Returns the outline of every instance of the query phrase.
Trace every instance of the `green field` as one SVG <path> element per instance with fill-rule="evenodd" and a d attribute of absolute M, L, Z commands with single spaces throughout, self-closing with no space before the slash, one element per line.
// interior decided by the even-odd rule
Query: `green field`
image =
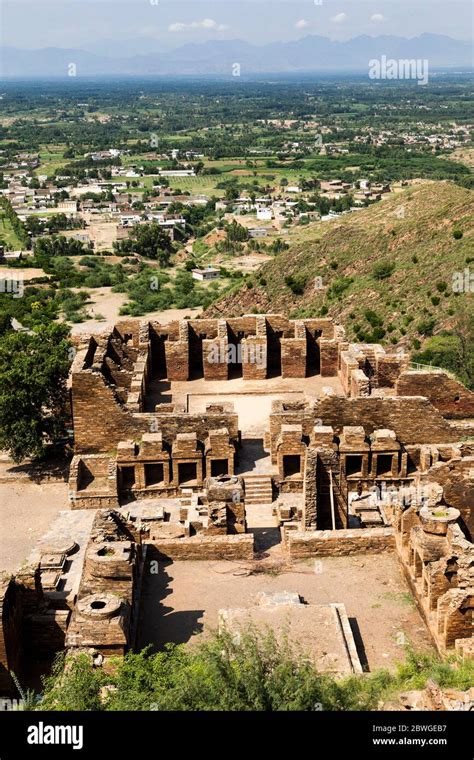
<path fill-rule="evenodd" d="M 59 168 L 67 164 L 68 160 L 63 157 L 63 155 L 67 147 L 66 145 L 42 145 L 39 155 L 40 161 L 40 166 L 36 173 L 39 174 L 44 174 L 51 175 Z"/>
<path fill-rule="evenodd" d="M 6 217 L 3 212 L 0 211 L 0 237 L 7 245 L 10 249 L 15 250 L 20 250 L 24 247 L 19 239 L 13 229 L 10 221 Z"/>

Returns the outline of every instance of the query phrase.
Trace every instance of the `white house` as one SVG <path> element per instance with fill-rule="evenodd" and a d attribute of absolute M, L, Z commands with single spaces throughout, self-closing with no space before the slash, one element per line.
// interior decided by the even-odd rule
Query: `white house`
<path fill-rule="evenodd" d="M 271 221 L 273 217 L 273 213 L 271 208 L 257 208 L 257 220 L 266 221 Z"/>
<path fill-rule="evenodd" d="M 166 177 L 192 177 L 196 176 L 194 169 L 183 169 L 181 170 L 159 170 L 159 176 Z"/>
<path fill-rule="evenodd" d="M 220 270 L 216 268 L 212 267 L 208 267 L 205 269 L 201 269 L 197 268 L 192 270 L 192 275 L 193 279 L 201 281 L 207 281 L 217 279 L 220 275 Z"/>

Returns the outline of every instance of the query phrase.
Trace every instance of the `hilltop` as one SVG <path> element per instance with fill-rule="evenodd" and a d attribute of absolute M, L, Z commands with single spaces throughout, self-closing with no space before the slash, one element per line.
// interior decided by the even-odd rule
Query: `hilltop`
<path fill-rule="evenodd" d="M 335 318 L 345 326 L 350 339 L 380 342 L 417 350 L 425 337 L 451 329 L 457 312 L 471 307 L 471 294 L 453 291 L 453 277 L 456 272 L 464 272 L 474 260 L 474 193 L 448 182 L 422 182 L 365 209 L 342 216 L 334 220 L 308 226 L 288 248 L 262 267 L 258 275 L 211 308 L 210 313 L 236 314 L 253 311 L 273 311 L 293 317 L 328 316 Z"/>

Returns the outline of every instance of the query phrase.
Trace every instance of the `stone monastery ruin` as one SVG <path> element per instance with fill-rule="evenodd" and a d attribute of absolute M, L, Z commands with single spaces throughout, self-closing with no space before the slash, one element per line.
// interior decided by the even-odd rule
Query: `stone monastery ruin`
<path fill-rule="evenodd" d="M 46 659 L 59 650 L 87 649 L 102 660 L 136 647 L 142 593 L 149 563 L 192 560 L 252 560 L 265 550 L 248 524 L 250 513 L 272 516 L 278 525 L 281 551 L 289 562 L 310 558 L 394 552 L 434 644 L 441 654 L 452 651 L 473 658 L 474 558 L 474 394 L 445 372 L 414 369 L 404 353 L 389 354 L 381 345 L 349 343 L 342 328 L 329 319 L 292 320 L 273 314 L 216 319 L 190 319 L 163 325 L 155 321 L 123 320 L 108 334 L 88 336 L 77 347 L 70 380 L 75 452 L 69 474 L 69 511 L 82 519 L 80 530 L 46 536 L 32 562 L 13 577 L 0 576 L 0 694 L 11 689 L 10 671 L 21 673 L 30 654 Z M 293 597 L 276 600 L 297 616 L 313 616 L 315 640 L 330 624 L 341 672 L 360 672 L 360 664 L 345 609 L 338 600 L 306 613 Z M 266 597 L 253 614 L 266 620 Z M 241 612 L 227 610 L 222 619 L 238 619 Z"/>

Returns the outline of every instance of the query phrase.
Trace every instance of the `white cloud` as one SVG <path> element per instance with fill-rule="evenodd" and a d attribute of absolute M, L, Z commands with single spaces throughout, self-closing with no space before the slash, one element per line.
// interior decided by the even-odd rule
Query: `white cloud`
<path fill-rule="evenodd" d="M 188 23 L 176 22 L 169 25 L 168 30 L 171 32 L 180 32 L 188 30 L 201 30 L 216 31 L 218 32 L 227 30 L 229 27 L 224 24 L 220 24 L 212 19 L 204 19 L 201 21 L 196 21 Z"/>
<path fill-rule="evenodd" d="M 347 14 L 343 12 L 341 12 L 332 17 L 331 16 L 331 21 L 335 23 L 342 23 L 346 21 L 347 19 Z"/>
<path fill-rule="evenodd" d="M 373 22 L 381 22 L 385 20 L 385 17 L 382 15 L 384 14 L 376 13 L 370 17 L 370 20 Z"/>
<path fill-rule="evenodd" d="M 295 28 L 298 29 L 304 29 L 308 27 L 309 27 L 309 22 L 303 18 L 295 23 Z"/>

